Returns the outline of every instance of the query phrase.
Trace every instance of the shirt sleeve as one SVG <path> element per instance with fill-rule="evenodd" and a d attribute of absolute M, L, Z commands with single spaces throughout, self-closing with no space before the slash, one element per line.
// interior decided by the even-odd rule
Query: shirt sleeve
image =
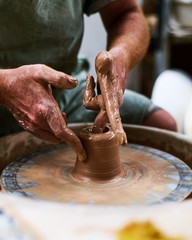
<path fill-rule="evenodd" d="M 88 0 L 85 2 L 84 13 L 89 16 L 90 15 L 97 12 L 98 10 L 111 2 L 116 1 L 114 0 Z"/>

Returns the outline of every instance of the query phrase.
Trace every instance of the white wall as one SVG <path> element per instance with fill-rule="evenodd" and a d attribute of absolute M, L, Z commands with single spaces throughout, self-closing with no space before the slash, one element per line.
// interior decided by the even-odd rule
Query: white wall
<path fill-rule="evenodd" d="M 106 48 L 106 33 L 102 24 L 99 14 L 95 14 L 88 17 L 85 16 L 85 28 L 82 46 L 81 45 L 80 54 L 81 54 L 86 56 L 90 62 L 91 66 L 90 73 L 94 75 L 95 77 L 95 71 L 94 60 L 96 56 L 101 50 L 105 50 Z"/>

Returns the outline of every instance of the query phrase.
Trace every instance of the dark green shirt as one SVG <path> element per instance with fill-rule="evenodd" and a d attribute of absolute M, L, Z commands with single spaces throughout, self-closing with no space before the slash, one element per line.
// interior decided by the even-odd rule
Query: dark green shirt
<path fill-rule="evenodd" d="M 84 23 L 83 22 L 83 13 L 89 15 L 99 10 L 99 9 L 113 0 L 0 0 L 0 68 L 12 68 L 28 64 L 43 63 L 56 69 L 69 73 L 75 68 L 78 53 L 82 40 Z"/>

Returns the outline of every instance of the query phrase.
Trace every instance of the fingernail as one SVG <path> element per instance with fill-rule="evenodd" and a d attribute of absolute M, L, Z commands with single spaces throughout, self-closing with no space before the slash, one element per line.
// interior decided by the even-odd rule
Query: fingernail
<path fill-rule="evenodd" d="M 70 76 L 69 81 L 74 84 L 74 81 L 77 85 L 78 84 L 78 80 L 75 78 L 71 77 Z"/>

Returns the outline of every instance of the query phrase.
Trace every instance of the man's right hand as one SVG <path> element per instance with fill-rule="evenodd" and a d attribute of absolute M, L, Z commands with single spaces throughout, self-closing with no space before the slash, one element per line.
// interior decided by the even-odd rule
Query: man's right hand
<path fill-rule="evenodd" d="M 73 148 L 76 153 L 79 160 L 83 160 L 87 157 L 85 151 L 79 139 L 72 130 L 67 127 L 65 113 L 61 112 L 58 105 L 52 95 L 51 85 L 57 87 L 55 88 L 71 89 L 76 87 L 78 83 L 76 79 L 62 72 L 57 71 L 47 66 L 40 64 L 34 65 L 26 65 L 13 69 L 6 69 L 0 70 L 0 104 L 6 106 L 14 116 L 23 128 L 39 138 L 56 143 L 64 141 Z"/>

